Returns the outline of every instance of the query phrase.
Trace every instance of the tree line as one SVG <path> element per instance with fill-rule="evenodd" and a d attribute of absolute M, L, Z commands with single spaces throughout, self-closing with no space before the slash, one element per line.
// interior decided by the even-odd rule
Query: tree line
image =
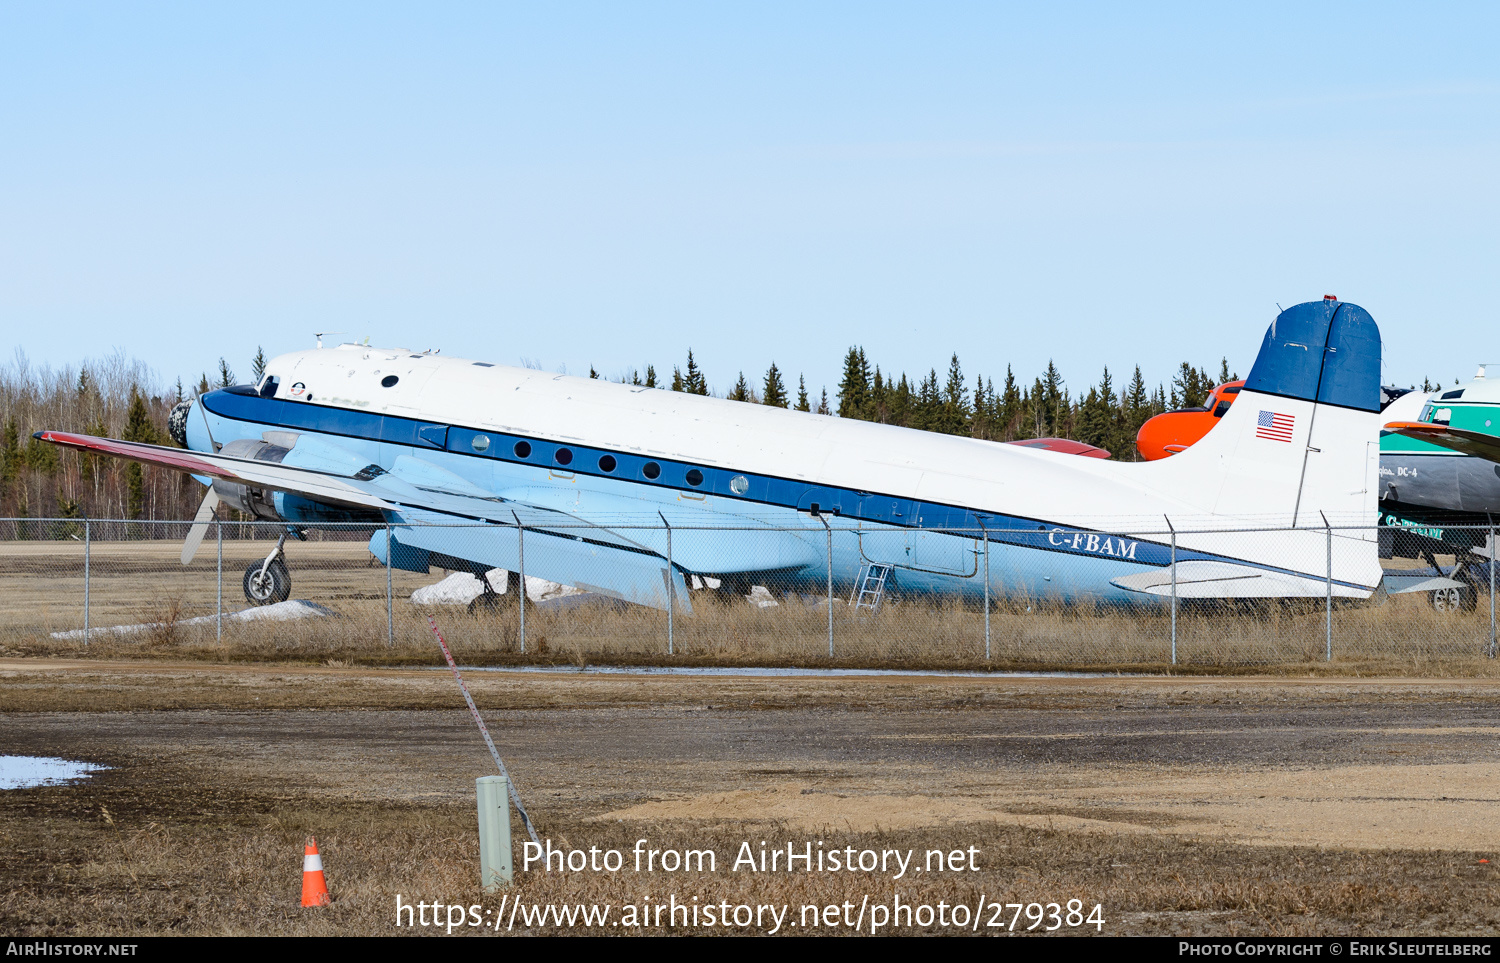
<path fill-rule="evenodd" d="M 996 441 L 1010 441 L 1046 437 L 1068 438 L 1109 450 L 1117 460 L 1139 460 L 1133 440 L 1144 421 L 1165 411 L 1202 406 L 1216 385 L 1239 379 L 1223 358 L 1216 374 L 1182 361 L 1169 384 L 1148 388 L 1138 364 L 1126 384 L 1119 384 L 1106 365 L 1098 381 L 1079 391 L 1070 388 L 1053 361 L 1028 384 L 1017 379 L 1009 365 L 998 387 L 991 376 L 977 375 L 969 381 L 955 352 L 943 377 L 934 368 L 917 378 L 872 364 L 862 346 L 852 346 L 846 354 L 841 378 L 832 404 L 825 388 L 814 402 L 801 375 L 795 392 L 790 391 L 780 368 L 773 362 L 762 377 L 753 383 L 741 370 L 729 390 L 714 393 L 689 348 L 685 367 L 674 367 L 669 384 L 660 385 L 654 365 L 616 379 L 629 383 L 867 421 Z M 592 367 L 590 377 L 601 377 Z"/>

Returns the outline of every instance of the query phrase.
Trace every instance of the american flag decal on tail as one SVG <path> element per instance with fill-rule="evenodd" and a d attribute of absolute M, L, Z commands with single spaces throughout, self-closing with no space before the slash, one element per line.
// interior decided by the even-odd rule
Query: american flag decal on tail
<path fill-rule="evenodd" d="M 1261 410 L 1258 415 L 1256 437 L 1276 441 L 1289 443 L 1292 439 L 1295 417 L 1293 415 Z"/>

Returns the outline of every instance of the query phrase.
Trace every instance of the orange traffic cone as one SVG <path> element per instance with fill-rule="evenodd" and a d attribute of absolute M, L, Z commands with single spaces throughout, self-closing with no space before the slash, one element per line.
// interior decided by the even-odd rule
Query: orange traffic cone
<path fill-rule="evenodd" d="M 301 904 L 303 907 L 326 906 L 331 902 L 325 879 L 321 860 L 315 838 L 309 836 L 305 848 Z"/>

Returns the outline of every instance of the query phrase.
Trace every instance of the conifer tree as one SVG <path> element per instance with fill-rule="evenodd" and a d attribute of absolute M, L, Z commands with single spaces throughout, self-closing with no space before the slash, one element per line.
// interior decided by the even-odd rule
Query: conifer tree
<path fill-rule="evenodd" d="M 672 382 L 669 389 L 675 392 L 684 392 L 684 381 L 680 369 L 674 365 Z"/>
<path fill-rule="evenodd" d="M 888 400 L 889 388 L 879 366 L 875 365 L 870 396 L 865 417 L 868 420 L 884 423 L 889 423 L 889 411 Z"/>
<path fill-rule="evenodd" d="M 136 386 L 132 384 L 126 426 L 123 436 L 123 440 L 151 444 L 157 443 L 159 435 L 151 420 L 145 397 Z M 128 517 L 134 519 L 140 518 L 144 503 L 144 474 L 140 463 L 132 461 L 127 465 Z"/>
<path fill-rule="evenodd" d="M 647 365 L 645 379 L 645 387 L 653 388 L 657 387 L 657 376 L 653 365 Z"/>
<path fill-rule="evenodd" d="M 764 380 L 762 398 L 762 403 L 769 406 L 788 408 L 788 400 L 782 377 L 776 365 L 773 361 L 768 369 Z"/>
<path fill-rule="evenodd" d="M 828 394 L 825 387 L 822 391 L 821 399 L 817 409 L 816 413 L 822 415 L 832 415 L 832 411 L 829 404 Z"/>
<path fill-rule="evenodd" d="M 267 360 L 264 355 L 263 348 L 257 345 L 257 351 L 252 361 L 252 383 L 259 384 L 264 376 Z"/>
<path fill-rule="evenodd" d="M 811 412 L 807 390 L 805 384 L 805 377 L 799 374 L 799 387 L 797 400 L 795 410 L 802 412 Z"/>
<path fill-rule="evenodd" d="M 736 383 L 726 397 L 727 400 L 745 402 L 751 401 L 751 396 L 748 384 L 744 375 L 743 371 L 740 371 Z"/>
<path fill-rule="evenodd" d="M 709 394 L 705 376 L 697 366 L 691 349 L 689 349 L 687 357 L 686 373 L 682 380 L 682 391 L 705 396 Z"/>
<path fill-rule="evenodd" d="M 838 390 L 838 413 L 841 418 L 865 418 L 868 409 L 871 389 L 869 368 L 862 347 L 850 347 L 846 356 L 843 375 Z"/>
<path fill-rule="evenodd" d="M 1043 379 L 1039 384 L 1039 398 L 1034 397 L 1034 403 L 1040 403 L 1040 424 L 1038 437 L 1047 436 L 1058 436 L 1061 431 L 1066 429 L 1061 424 L 1067 399 L 1064 389 L 1064 382 L 1054 362 L 1050 359 Z"/>
<path fill-rule="evenodd" d="M 19 476 L 22 465 L 23 455 L 19 442 L 19 430 L 15 418 L 11 417 L 6 422 L 0 442 L 0 490 L 9 490 Z"/>
<path fill-rule="evenodd" d="M 222 357 L 219 360 L 219 373 L 220 377 L 218 387 L 225 388 L 232 386 L 235 382 L 235 377 L 226 360 Z"/>
<path fill-rule="evenodd" d="M 951 434 L 967 434 L 971 412 L 968 391 L 956 353 L 951 358 L 946 382 L 942 394 L 941 402 L 936 411 L 936 423 L 932 429 Z"/>
<path fill-rule="evenodd" d="M 1000 400 L 998 420 L 1001 440 L 1013 440 L 1017 437 L 1018 423 L 1023 414 L 1022 394 L 1017 385 L 1011 366 L 1007 364 L 1007 369 Z"/>

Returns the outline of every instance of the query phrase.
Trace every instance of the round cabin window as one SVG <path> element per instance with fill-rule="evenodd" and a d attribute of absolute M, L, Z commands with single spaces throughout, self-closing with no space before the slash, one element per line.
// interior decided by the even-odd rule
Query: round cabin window
<path fill-rule="evenodd" d="M 647 479 L 654 480 L 660 476 L 661 470 L 659 464 L 655 462 L 647 462 L 643 467 L 643 474 Z"/>
<path fill-rule="evenodd" d="M 530 444 L 525 441 L 518 441 L 513 448 L 515 456 L 519 458 L 526 458 L 530 456 L 532 449 Z"/>
<path fill-rule="evenodd" d="M 598 465 L 600 470 L 607 473 L 613 472 L 617 466 L 617 460 L 611 455 L 606 454 L 599 458 Z"/>
<path fill-rule="evenodd" d="M 735 475 L 730 482 L 730 488 L 733 493 L 737 495 L 745 495 L 749 487 L 748 479 L 742 475 Z"/>
<path fill-rule="evenodd" d="M 387 388 L 395 386 L 399 380 L 398 376 L 392 375 L 388 375 L 381 380 L 381 386 Z"/>
<path fill-rule="evenodd" d="M 476 435 L 471 442 L 471 446 L 475 452 L 485 452 L 490 446 L 490 440 L 487 436 L 481 435 Z"/>
<path fill-rule="evenodd" d="M 701 485 L 704 479 L 703 473 L 697 469 L 690 469 L 686 475 L 686 481 L 691 485 L 695 487 Z"/>
<path fill-rule="evenodd" d="M 558 464 L 566 466 L 570 464 L 573 459 L 573 454 L 569 448 L 559 448 L 555 453 L 555 459 Z"/>

